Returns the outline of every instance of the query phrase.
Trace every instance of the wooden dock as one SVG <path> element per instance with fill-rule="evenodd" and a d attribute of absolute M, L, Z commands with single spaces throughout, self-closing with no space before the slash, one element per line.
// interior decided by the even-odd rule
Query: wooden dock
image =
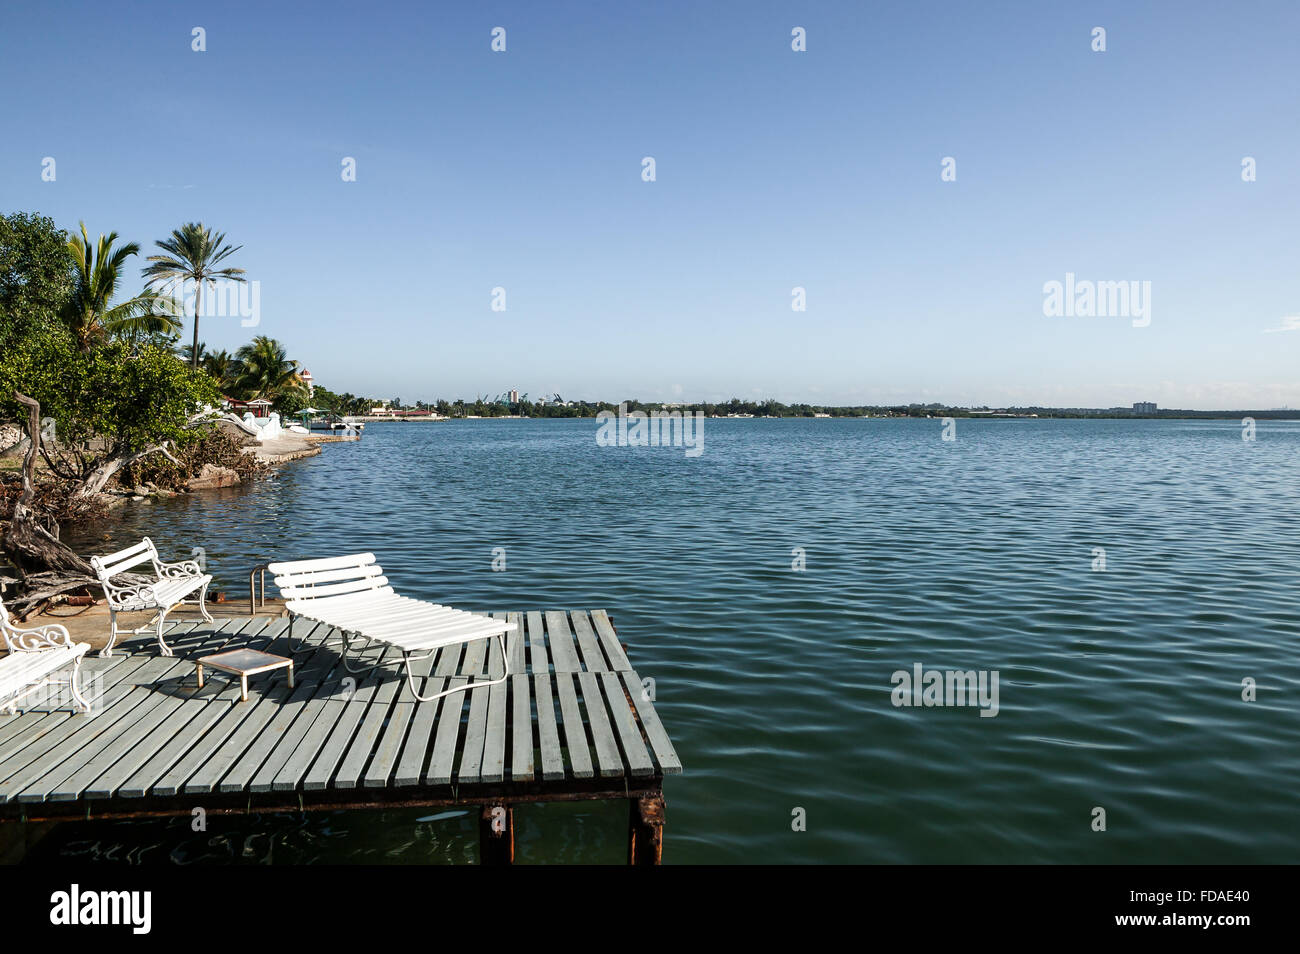
<path fill-rule="evenodd" d="M 349 674 L 341 664 L 341 636 L 329 627 L 317 626 L 306 649 L 295 656 L 296 686 L 289 690 L 284 670 L 251 680 L 249 701 L 240 703 L 238 682 L 214 675 L 198 690 L 194 659 L 241 645 L 287 656 L 286 617 L 252 616 L 173 624 L 167 638 L 177 655 L 162 657 L 152 636 L 134 637 L 109 658 L 87 657 L 82 676 L 96 706 L 90 715 L 51 706 L 0 717 L 0 822 L 191 815 L 196 807 L 213 814 L 416 806 L 479 806 L 483 861 L 513 860 L 513 804 L 619 798 L 629 800 L 629 863 L 656 864 L 662 855 L 663 776 L 681 772 L 678 756 L 605 610 L 495 613 L 521 623 L 507 644 L 511 678 L 502 684 L 422 703 L 413 698 L 398 665 L 385 663 L 369 673 Z M 479 676 L 500 676 L 500 662 L 484 640 L 446 649 L 416 665 L 426 695 Z M 295 640 L 308 624 L 297 623 Z"/>

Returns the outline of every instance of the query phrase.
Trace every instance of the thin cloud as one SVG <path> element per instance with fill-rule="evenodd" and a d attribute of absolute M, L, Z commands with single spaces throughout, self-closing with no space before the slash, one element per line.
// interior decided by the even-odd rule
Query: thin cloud
<path fill-rule="evenodd" d="M 1263 333 L 1270 333 L 1300 331 L 1300 315 L 1292 315 L 1283 317 L 1281 326 L 1276 328 L 1265 329 Z"/>

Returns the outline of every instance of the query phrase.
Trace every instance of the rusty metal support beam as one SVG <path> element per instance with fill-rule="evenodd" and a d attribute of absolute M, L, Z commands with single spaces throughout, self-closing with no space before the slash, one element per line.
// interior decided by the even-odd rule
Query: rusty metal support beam
<path fill-rule="evenodd" d="M 665 822 L 665 803 L 662 793 L 629 799 L 629 838 L 628 865 L 660 865 L 662 861 L 663 829 Z"/>
<path fill-rule="evenodd" d="M 489 803 L 482 806 L 479 823 L 480 863 L 484 865 L 511 865 L 514 861 L 514 841 L 513 808 L 499 803 Z"/>

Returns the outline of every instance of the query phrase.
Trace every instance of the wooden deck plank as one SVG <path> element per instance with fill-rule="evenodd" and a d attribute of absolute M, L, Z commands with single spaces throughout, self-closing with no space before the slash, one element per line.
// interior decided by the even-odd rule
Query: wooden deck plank
<path fill-rule="evenodd" d="M 461 729 L 462 714 L 466 703 L 466 692 L 458 692 L 445 697 L 437 718 L 434 747 L 425 779 L 427 783 L 434 785 L 450 785 L 455 757 L 457 753 L 457 744 Z M 455 677 L 448 682 L 447 688 L 464 684 L 467 680 L 463 677 Z"/>
<path fill-rule="evenodd" d="M 390 713 L 398 689 L 405 687 L 406 678 L 377 671 L 377 678 L 381 679 L 364 719 L 344 758 L 332 785 L 336 789 L 357 788 L 366 766 L 373 755 L 376 742 Z"/>
<path fill-rule="evenodd" d="M 552 689 L 552 677 L 546 674 L 535 674 L 530 677 L 533 690 L 533 696 L 536 701 L 536 718 L 538 733 L 538 749 L 542 765 L 542 777 L 544 781 L 562 780 L 565 776 L 563 755 L 555 713 Z"/>
<path fill-rule="evenodd" d="M 622 777 L 625 773 L 625 767 L 610 723 L 608 714 L 596 675 L 588 672 L 577 673 L 578 682 L 581 687 L 593 744 L 602 777 Z"/>
<path fill-rule="evenodd" d="M 507 657 L 509 661 L 509 669 L 511 673 L 522 673 L 526 671 L 527 663 L 525 650 L 526 642 L 525 622 L 521 612 L 508 612 L 507 621 L 516 627 L 514 632 L 507 635 Z"/>
<path fill-rule="evenodd" d="M 510 676 L 511 719 L 510 730 L 511 740 L 510 779 L 515 782 L 532 780 L 534 776 L 534 753 L 536 746 L 534 738 L 530 688 L 531 680 L 529 676 L 520 672 Z"/>
<path fill-rule="evenodd" d="M 618 671 L 630 671 L 632 667 L 624 651 L 620 641 L 606 611 L 602 609 L 591 610 L 590 618 L 607 656 L 610 662 L 611 669 Z"/>
<path fill-rule="evenodd" d="M 271 791 L 274 779 L 298 743 L 310 728 L 319 711 L 311 703 L 333 693 L 337 686 L 327 678 L 337 663 L 337 656 L 328 650 L 317 649 L 300 669 L 295 667 L 295 688 L 254 742 L 222 781 L 218 790 L 224 792 L 244 791 L 261 792 Z"/>
<path fill-rule="evenodd" d="M 506 759 L 507 699 L 511 682 L 507 680 L 484 690 L 474 690 L 488 693 L 487 722 L 481 768 L 481 780 L 487 783 L 499 782 L 503 779 Z"/>
<path fill-rule="evenodd" d="M 436 714 L 444 699 L 418 702 L 395 772 L 393 784 L 398 788 L 419 785 L 430 759 L 434 727 L 436 723 Z M 435 695 L 445 688 L 447 679 L 439 677 L 429 677 L 421 688 L 421 695 Z"/>
<path fill-rule="evenodd" d="M 388 786 L 404 743 L 408 726 L 416 708 L 419 704 L 412 694 L 406 678 L 402 676 L 395 700 L 389 712 L 387 723 L 382 728 L 382 733 L 374 748 L 374 754 L 363 780 L 363 788 L 383 788 Z M 416 678 L 416 686 L 420 685 L 422 680 Z"/>
<path fill-rule="evenodd" d="M 585 612 L 581 610 L 569 610 L 570 620 L 581 654 L 586 670 L 592 672 L 604 672 L 610 668 L 606 661 L 605 656 Z"/>
<path fill-rule="evenodd" d="M 355 691 L 345 701 L 327 740 L 301 782 L 305 791 L 323 790 L 328 788 L 338 765 L 344 757 L 353 738 L 356 728 L 367 711 L 379 685 L 377 677 L 370 677 L 358 685 Z"/>
<path fill-rule="evenodd" d="M 457 783 L 475 783 L 481 781 L 481 772 L 487 728 L 488 705 L 490 689 L 469 689 L 464 694 L 469 696 L 469 715 L 461 748 L 461 756 L 457 771 Z"/>
<path fill-rule="evenodd" d="M 546 611 L 544 614 L 548 644 L 553 665 L 556 672 L 581 672 L 582 666 L 566 614 L 562 611 Z"/>
<path fill-rule="evenodd" d="M 525 618 L 527 637 L 527 664 L 531 673 L 536 674 L 547 674 L 551 672 L 551 666 L 549 654 L 546 645 L 543 618 L 540 611 L 531 611 L 524 614 Z"/>
<path fill-rule="evenodd" d="M 682 764 L 656 711 L 652 702 L 648 698 L 639 676 L 633 670 L 619 673 L 635 708 L 646 737 L 650 742 L 652 752 L 662 774 L 666 775 L 682 773 Z"/>
<path fill-rule="evenodd" d="M 580 779 L 594 778 L 594 774 L 586 730 L 581 715 L 572 672 L 556 672 L 553 677 L 555 692 L 560 704 L 563 735 L 573 777 Z"/>
<path fill-rule="evenodd" d="M 106 697 L 103 711 L 66 720 L 38 741 L 19 736 L 20 747 L 12 759 L 1 765 L 0 802 L 16 799 L 26 802 L 41 802 L 61 783 L 69 779 L 97 757 L 102 747 L 130 728 L 131 720 L 128 715 L 139 706 L 146 706 L 135 717 L 141 717 L 162 701 L 162 694 L 149 691 L 153 683 L 173 672 L 180 672 L 188 661 L 184 657 L 142 656 L 132 658 L 115 670 L 122 679 L 111 686 L 111 700 Z M 221 641 L 224 637 L 205 626 L 207 638 Z M 80 775 L 77 782 L 94 780 Z"/>
<path fill-rule="evenodd" d="M 633 717 L 633 710 L 624 690 L 624 685 L 615 673 L 603 672 L 596 675 L 623 753 L 625 763 L 632 776 L 645 776 L 653 774 L 653 763 Z"/>

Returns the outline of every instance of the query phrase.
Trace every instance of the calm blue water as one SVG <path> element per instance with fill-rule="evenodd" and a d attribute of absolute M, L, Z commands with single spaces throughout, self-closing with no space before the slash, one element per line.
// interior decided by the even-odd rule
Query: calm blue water
<path fill-rule="evenodd" d="M 370 425 L 361 443 L 333 445 L 255 488 L 132 507 L 123 519 L 80 530 L 73 544 L 90 553 L 148 532 L 166 553 L 203 543 L 213 570 L 235 598 L 245 596 L 247 569 L 262 560 L 374 550 L 401 592 L 478 609 L 608 607 L 638 671 L 657 680 L 658 707 L 687 770 L 667 782 L 666 861 L 1295 862 L 1300 856 L 1300 591 L 1298 587 L 1300 424 L 1264 421 L 1253 444 L 1233 422 L 1063 421 L 959 421 L 956 442 L 941 441 L 939 420 L 707 420 L 704 455 L 689 460 L 679 448 L 598 448 L 593 421 L 497 421 Z M 472 861 L 478 852 L 473 817 L 425 818 L 437 811 L 242 818 L 193 836 L 187 822 L 65 825 L 39 849 L 46 855 L 123 860 Z M 519 860 L 622 861 L 626 814 L 624 805 L 535 807 L 517 813 Z M 928 669 L 998 670 L 1000 713 L 983 719 L 974 708 L 894 708 L 891 675 L 918 662 Z M 506 548 L 507 571 L 492 572 L 492 548 Z M 1091 830 L 1093 807 L 1106 809 L 1106 832 Z M 791 831 L 793 809 L 806 809 L 807 831 Z M 1242 701 L 1243 678 L 1258 682 L 1256 701 Z M 1093 572 L 1094 547 L 1105 548 L 1106 572 Z M 806 552 L 806 571 L 792 571 L 793 548 Z"/>

